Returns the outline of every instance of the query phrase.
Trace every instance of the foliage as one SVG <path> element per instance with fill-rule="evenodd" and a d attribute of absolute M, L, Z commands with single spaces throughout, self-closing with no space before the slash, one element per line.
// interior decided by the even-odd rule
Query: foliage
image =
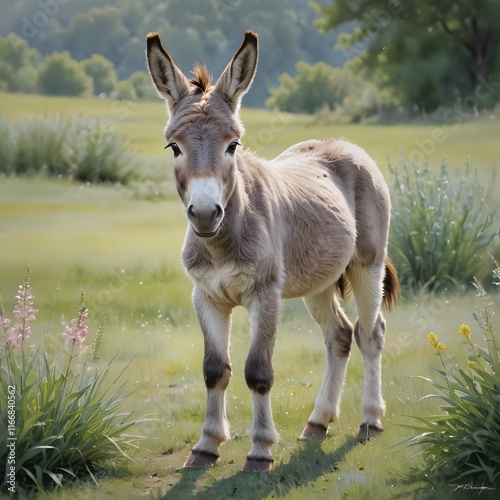
<path fill-rule="evenodd" d="M 266 104 L 281 111 L 303 113 L 317 113 L 322 114 L 325 109 L 334 111 L 334 119 L 347 121 L 358 122 L 370 116 L 377 114 L 381 106 L 381 98 L 375 87 L 354 74 L 348 67 L 340 68 L 333 68 L 322 62 L 312 66 L 300 60 L 296 65 L 297 76 L 293 77 L 286 73 L 280 75 L 280 87 L 270 89 L 270 96 Z"/>
<path fill-rule="evenodd" d="M 32 92 L 36 87 L 36 75 L 33 74 L 35 66 L 39 64 L 40 55 L 35 49 L 31 49 L 25 41 L 14 35 L 0 39 L 0 87 L 4 90 L 20 92 Z"/>
<path fill-rule="evenodd" d="M 88 315 L 83 294 L 75 316 L 65 328 L 65 350 L 59 350 L 53 359 L 47 354 L 47 336 L 43 348 L 27 345 L 38 310 L 34 309 L 29 270 L 16 296 L 17 302 L 13 314 L 17 321 L 13 324 L 0 310 L 0 328 L 5 336 L 0 351 L 0 446 L 0 465 L 1 489 L 11 493 L 58 486 L 78 478 L 90 477 L 95 481 L 94 472 L 108 468 L 128 458 L 125 450 L 133 448 L 133 437 L 126 435 L 126 431 L 142 420 L 132 419 L 132 413 L 121 411 L 122 402 L 132 394 L 125 391 L 126 383 L 118 383 L 119 377 L 105 386 L 112 360 L 100 371 L 97 366 L 103 331 L 101 327 L 92 346 L 88 350 L 84 346 L 88 328 L 86 322 Z"/>
<path fill-rule="evenodd" d="M 0 171 L 6 174 L 11 174 L 13 167 L 13 149 L 11 146 L 11 134 L 9 125 L 7 121 L 3 119 L 0 119 Z"/>
<path fill-rule="evenodd" d="M 50 95 L 62 95 L 75 96 L 91 94 L 93 89 L 93 82 L 91 77 L 86 74 L 81 64 L 73 59 L 69 52 L 65 51 L 60 53 L 55 53 L 51 56 L 47 56 L 42 63 L 38 75 L 38 84 L 41 92 Z"/>
<path fill-rule="evenodd" d="M 82 182 L 114 182 L 127 183 L 131 176 L 134 159 L 127 146 L 124 139 L 111 131 L 104 124 L 93 118 L 81 116 L 74 121 L 57 114 L 52 116 L 36 117 L 26 116 L 8 130 L 9 138 L 1 139 L 3 146 L 1 155 L 5 157 L 5 162 L 0 163 L 0 172 L 6 174 L 27 175 L 40 174 L 69 177 Z"/>
<path fill-rule="evenodd" d="M 259 60 L 259 72 L 245 101 L 246 106 L 263 106 L 270 86 L 277 86 L 280 73 L 293 71 L 294 64 L 300 59 L 312 64 L 320 60 L 338 66 L 345 60 L 340 52 L 332 50 L 337 34 L 321 34 L 312 23 L 316 15 L 307 2 L 299 0 L 172 0 L 165 2 L 150 0 L 135 3 L 130 0 L 89 0 L 85 2 L 67 2 L 49 1 L 48 12 L 31 0 L 16 0 L 15 5 L 3 11 L 0 20 L 0 37 L 14 33 L 43 55 L 68 50 L 73 58 L 78 61 L 89 58 L 98 53 L 113 63 L 120 80 L 128 79 L 135 71 L 145 71 L 145 36 L 150 30 L 160 32 L 167 48 L 184 72 L 188 73 L 195 62 L 206 62 L 215 75 L 219 74 L 237 49 L 245 30 L 252 29 L 258 31 L 262 48 Z M 40 24 L 39 18 L 48 17 L 46 24 Z"/>
<path fill-rule="evenodd" d="M 115 90 L 117 83 L 117 77 L 113 63 L 101 55 L 99 54 L 94 54 L 88 59 L 84 59 L 81 63 L 86 74 L 92 78 L 94 94 L 99 96 L 101 93 L 110 94 Z"/>
<path fill-rule="evenodd" d="M 158 95 L 154 87 L 151 83 L 151 78 L 147 72 L 143 71 L 135 71 L 130 77 L 128 81 L 132 84 L 135 94 L 138 99 L 145 99 L 156 100 L 158 99 Z"/>
<path fill-rule="evenodd" d="M 461 325 L 458 333 L 463 336 L 470 352 L 466 363 L 455 364 L 455 360 L 450 360 L 450 365 L 446 364 L 446 351 L 443 344 L 438 342 L 436 334 L 429 334 L 429 338 L 441 361 L 443 369 L 438 371 L 440 381 L 423 378 L 439 391 L 424 398 L 436 398 L 444 402 L 440 414 L 423 417 L 419 416 L 412 417 L 418 422 L 411 427 L 419 433 L 407 442 L 422 448 L 424 453 L 426 479 L 432 481 L 443 478 L 460 482 L 473 480 L 482 485 L 500 485 L 500 479 L 500 344 L 495 330 L 492 305 L 481 284 L 476 279 L 475 286 L 482 301 L 482 311 L 480 315 L 473 313 L 473 317 L 484 334 L 486 346 L 480 347 L 475 344 L 475 335 L 467 324 Z M 500 267 L 497 262 L 494 274 L 496 280 L 495 284 L 500 286 Z"/>
<path fill-rule="evenodd" d="M 442 163 L 438 174 L 428 165 L 409 164 L 402 155 L 397 166 L 389 164 L 392 181 L 391 191 L 393 203 L 389 244 L 389 254 L 396 265 L 403 290 L 409 295 L 421 289 L 427 292 L 436 292 L 444 290 L 458 290 L 459 284 L 472 282 L 474 276 L 478 276 L 484 266 L 483 259 L 486 250 L 480 248 L 494 232 L 494 224 L 498 208 L 497 201 L 489 199 L 486 187 L 479 182 L 477 175 L 468 162 L 462 174 L 454 178 L 450 176 L 446 162 Z"/>
<path fill-rule="evenodd" d="M 356 21 L 351 33 L 342 35 L 339 40 L 348 57 L 355 57 L 359 65 L 369 70 L 373 78 L 383 87 L 391 86 L 403 105 L 408 108 L 417 107 L 421 110 L 432 111 L 441 106 L 452 106 L 457 99 L 464 100 L 466 107 L 491 108 L 500 98 L 496 85 L 492 85 L 500 75 L 500 19 L 497 0 L 463 1 L 447 0 L 438 4 L 429 0 L 410 2 L 379 0 L 368 0 L 361 2 L 352 2 L 348 0 L 336 0 L 329 5 L 315 4 L 316 11 L 324 17 L 317 24 L 325 31 Z"/>

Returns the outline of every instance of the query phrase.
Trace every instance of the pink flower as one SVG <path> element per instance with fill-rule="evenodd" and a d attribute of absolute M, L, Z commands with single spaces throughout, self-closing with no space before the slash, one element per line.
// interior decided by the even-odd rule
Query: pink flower
<path fill-rule="evenodd" d="M 76 344 L 79 348 L 82 346 L 86 338 L 88 330 L 88 326 L 86 325 L 85 320 L 88 316 L 88 309 L 84 306 L 82 306 L 79 312 L 70 322 L 65 328 L 65 332 L 63 334 L 67 337 L 66 342 L 66 347 L 71 347 Z"/>
<path fill-rule="evenodd" d="M 7 346 L 8 344 L 10 348 L 14 348 L 21 347 L 24 337 L 21 335 L 13 335 L 7 337 L 6 340 Z"/>
<path fill-rule="evenodd" d="M 0 327 L 4 329 L 7 333 L 10 329 L 11 320 L 1 315 L 0 316 Z"/>
<path fill-rule="evenodd" d="M 30 323 L 35 321 L 38 309 L 34 308 L 33 303 L 34 296 L 30 291 L 29 276 L 24 279 L 23 284 L 19 286 L 18 294 L 16 295 L 17 301 L 13 311 L 13 315 L 18 321 L 12 325 L 11 320 L 3 316 L 0 316 L 0 326 L 5 332 L 7 345 L 13 348 L 20 347 L 25 339 L 30 337 L 31 329 Z"/>

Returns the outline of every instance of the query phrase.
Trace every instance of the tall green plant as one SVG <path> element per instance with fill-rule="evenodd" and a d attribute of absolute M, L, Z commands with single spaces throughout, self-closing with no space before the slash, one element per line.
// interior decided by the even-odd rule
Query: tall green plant
<path fill-rule="evenodd" d="M 123 402 L 131 393 L 126 391 L 126 383 L 120 382 L 120 376 L 109 382 L 108 377 L 113 360 L 109 361 L 101 371 L 96 365 L 103 332 L 100 327 L 93 345 L 88 349 L 84 348 L 88 329 L 86 322 L 88 314 L 83 295 L 75 316 L 65 328 L 65 346 L 52 360 L 45 349 L 29 346 L 27 341 L 31 333 L 31 323 L 35 321 L 38 310 L 34 306 L 28 273 L 16 296 L 18 300 L 13 312 L 14 323 L 0 309 L 0 332 L 4 333 L 0 352 L 0 489 L 8 493 L 16 493 L 56 486 L 86 476 L 95 480 L 94 472 L 111 467 L 129 457 L 126 452 L 134 447 L 135 438 L 126 434 L 128 428 L 144 420 L 133 418 L 133 413 L 121 410 Z"/>
<path fill-rule="evenodd" d="M 53 177 L 68 177 L 79 181 L 96 183 L 107 182 L 126 184 L 132 176 L 135 159 L 124 139 L 101 125 L 98 120 L 81 115 L 75 121 L 60 114 L 39 117 L 25 116 L 16 124 L 10 127 L 8 134 L 2 132 L 3 127 L 0 123 L 0 146 L 2 146 L 1 157 L 7 157 L 8 161 L 0 163 L 0 173 L 22 175 L 47 175 Z"/>
<path fill-rule="evenodd" d="M 495 228 L 494 223 L 497 212 L 497 201 L 488 199 L 487 188 L 479 182 L 477 175 L 468 162 L 459 176 L 450 176 L 445 160 L 437 173 L 428 165 L 409 164 L 402 155 L 399 162 L 396 166 L 389 162 L 389 167 L 392 178 L 392 204 L 391 229 L 389 241 L 389 252 L 396 265 L 404 294 L 410 294 L 422 290 L 429 292 L 436 292 L 447 289 L 456 289 L 464 283 L 472 283 L 474 276 L 479 276 L 484 266 L 485 249 L 480 249 L 482 241 L 493 233 Z"/>
<path fill-rule="evenodd" d="M 457 332 L 464 338 L 470 354 L 465 363 L 461 361 L 447 363 L 446 346 L 438 341 L 436 334 L 431 333 L 427 336 L 440 359 L 444 370 L 438 370 L 438 380 L 422 377 L 438 391 L 426 397 L 443 401 L 439 413 L 427 417 L 415 416 L 416 424 L 409 426 L 419 433 L 406 442 L 422 449 L 424 458 L 425 476 L 427 480 L 435 481 L 444 478 L 448 481 L 455 481 L 463 484 L 465 480 L 495 488 L 500 485 L 500 344 L 493 321 L 493 311 L 492 304 L 482 285 L 476 280 L 475 285 L 482 302 L 481 314 L 472 314 L 484 336 L 483 345 L 477 346 L 477 336 L 468 325 L 462 324 Z M 495 260 L 494 283 L 500 286 L 500 267 Z"/>
<path fill-rule="evenodd" d="M 14 168 L 13 159 L 13 150 L 11 140 L 11 135 L 8 122 L 4 119 L 0 117 L 0 173 L 8 174 L 8 175 L 12 173 Z"/>

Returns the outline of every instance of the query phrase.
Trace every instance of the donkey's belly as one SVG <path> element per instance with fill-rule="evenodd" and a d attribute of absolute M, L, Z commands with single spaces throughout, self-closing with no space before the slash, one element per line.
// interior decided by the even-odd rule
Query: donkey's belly
<path fill-rule="evenodd" d="M 335 186 L 331 185 L 327 188 L 323 187 L 323 196 L 311 194 L 306 202 L 296 204 L 296 208 L 288 218 L 288 229 L 283 247 L 286 279 L 284 284 L 283 293 L 284 298 L 299 297 L 318 292 L 335 283 L 340 277 L 355 254 L 356 238 L 356 222 L 346 200 Z"/>
<path fill-rule="evenodd" d="M 286 273 L 286 279 L 284 285 L 282 294 L 283 298 L 294 298 L 317 293 L 336 283 L 346 268 L 352 258 L 353 253 L 348 246 L 341 249 L 330 248 L 325 252 L 316 254 L 316 256 L 305 256 L 294 259 L 289 264 Z"/>

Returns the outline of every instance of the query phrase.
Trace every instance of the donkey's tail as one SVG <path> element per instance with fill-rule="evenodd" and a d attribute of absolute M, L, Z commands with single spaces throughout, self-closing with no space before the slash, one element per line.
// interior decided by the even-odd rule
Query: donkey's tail
<path fill-rule="evenodd" d="M 390 259 L 386 256 L 385 265 L 385 273 L 383 283 L 383 305 L 386 310 L 390 310 L 397 304 L 400 292 L 400 286 L 398 276 L 395 267 Z"/>
<path fill-rule="evenodd" d="M 385 272 L 383 282 L 383 294 L 382 305 L 386 310 L 390 310 L 397 304 L 400 292 L 400 286 L 399 281 L 395 267 L 390 259 L 386 256 L 385 263 Z M 352 291 L 350 283 L 345 272 L 340 277 L 336 284 L 336 289 L 341 298 L 344 299 L 348 297 Z"/>

